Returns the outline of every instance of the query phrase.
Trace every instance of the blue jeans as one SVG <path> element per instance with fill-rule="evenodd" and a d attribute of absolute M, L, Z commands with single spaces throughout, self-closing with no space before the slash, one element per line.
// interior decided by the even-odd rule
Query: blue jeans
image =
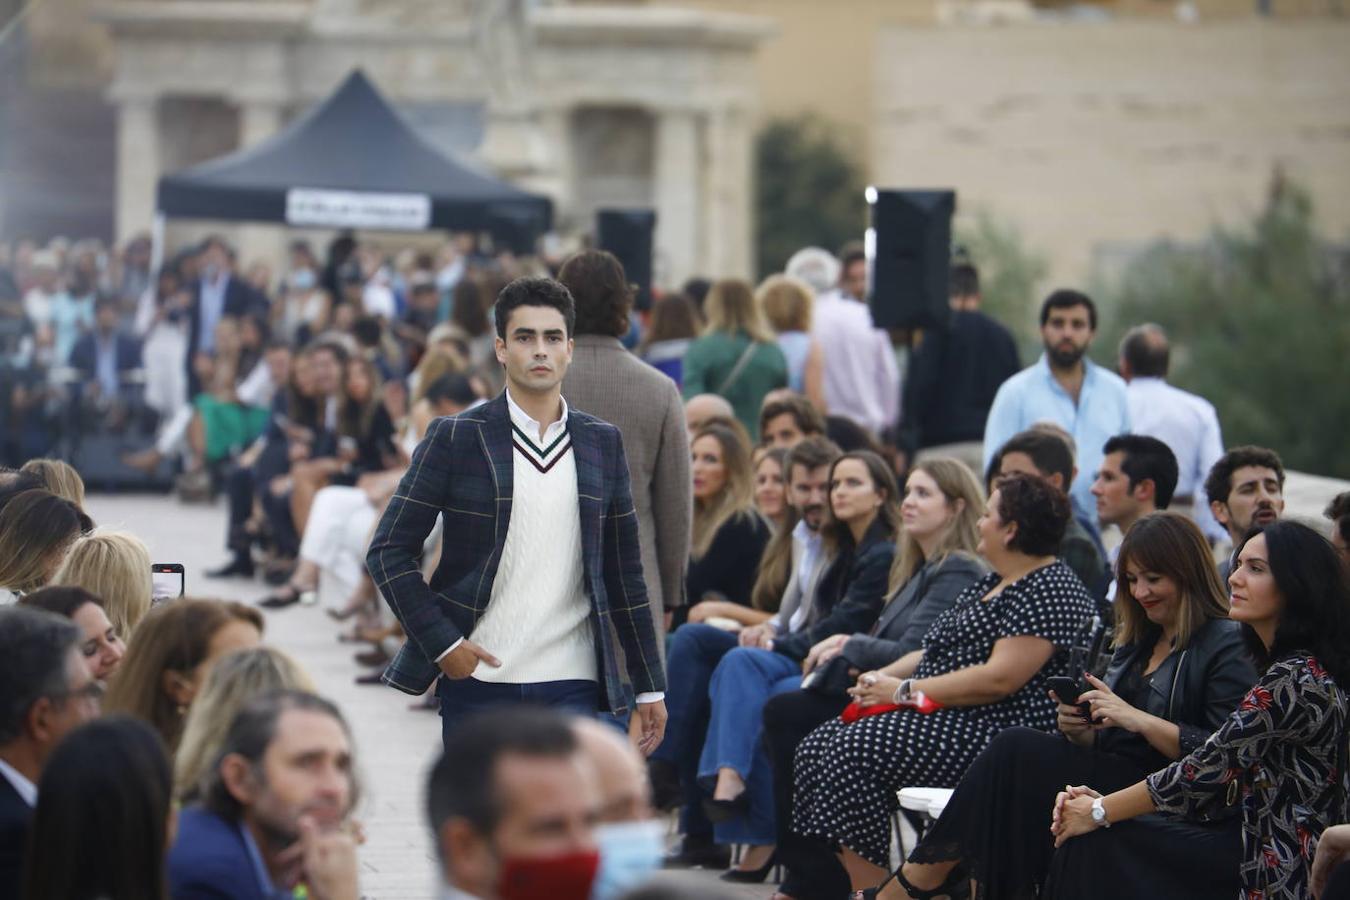
<path fill-rule="evenodd" d="M 767 749 L 762 740 L 764 704 L 775 695 L 800 688 L 802 677 L 800 665 L 784 655 L 758 648 L 738 647 L 726 654 L 714 672 L 710 685 L 711 716 L 698 768 L 698 779 L 705 791 L 712 792 L 720 768 L 732 768 L 745 781 L 750 807 L 746 816 L 715 826 L 716 843 L 766 845 L 775 844 L 775 826 L 772 771 Z"/>
<path fill-rule="evenodd" d="M 680 819 L 680 830 L 687 837 L 712 839 L 713 827 L 702 811 L 701 802 L 703 795 L 697 784 L 698 762 L 709 720 L 709 686 L 714 669 L 725 654 L 737 647 L 737 635 L 702 623 L 682 625 L 673 632 L 668 652 L 666 704 L 668 717 L 664 741 L 651 757 L 669 763 L 678 771 L 685 798 Z"/>
<path fill-rule="evenodd" d="M 443 676 L 438 679 L 436 691 L 440 702 L 443 742 L 447 739 L 455 726 L 473 713 L 514 704 L 531 704 L 552 708 L 562 712 L 591 717 L 597 716 L 599 701 L 599 687 L 597 682 L 589 680 L 568 680 L 523 684 L 491 683 L 470 678 L 453 680 Z"/>

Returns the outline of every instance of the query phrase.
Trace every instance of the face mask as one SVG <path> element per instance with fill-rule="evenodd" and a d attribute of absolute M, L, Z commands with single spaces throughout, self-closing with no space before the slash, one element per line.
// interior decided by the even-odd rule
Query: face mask
<path fill-rule="evenodd" d="M 625 892 L 645 882 L 660 866 L 664 851 L 665 825 L 658 821 L 636 821 L 601 825 L 595 829 L 595 838 L 599 848 L 600 865 L 591 894 L 592 900 L 614 900 Z"/>
<path fill-rule="evenodd" d="M 293 290 L 300 291 L 306 291 L 310 290 L 315 286 L 316 280 L 315 273 L 309 269 L 300 269 L 291 273 L 290 278 L 290 286 Z"/>
<path fill-rule="evenodd" d="M 501 900 L 588 900 L 600 860 L 599 852 L 592 850 L 541 858 L 508 858 L 503 861 L 498 893 Z"/>

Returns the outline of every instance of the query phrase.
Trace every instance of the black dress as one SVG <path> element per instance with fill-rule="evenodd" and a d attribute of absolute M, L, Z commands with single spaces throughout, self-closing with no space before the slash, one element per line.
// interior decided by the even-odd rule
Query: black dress
<path fill-rule="evenodd" d="M 768 525 L 758 513 L 748 510 L 735 515 L 722 524 L 716 533 L 706 553 L 689 563 L 686 580 L 688 605 L 693 606 L 703 601 L 705 594 L 714 593 L 730 602 L 745 606 L 751 606 L 751 595 L 758 569 L 758 564 L 771 535 Z"/>
<path fill-rule="evenodd" d="M 1018 900 L 1037 897 L 1053 852 L 1053 839 L 1049 829 L 1053 797 L 1067 784 L 1087 784 L 1105 794 L 1136 782 L 1169 762 L 1142 737 L 1119 728 L 1101 732 L 1096 749 L 1076 745 L 1063 736 L 1017 726 L 999 733 L 969 767 L 939 820 L 908 858 L 911 863 L 932 863 L 959 859 L 965 861 L 978 885 L 978 897 Z M 1143 709 L 1152 682 L 1134 666 L 1117 686 L 1116 693 L 1131 706 Z"/>

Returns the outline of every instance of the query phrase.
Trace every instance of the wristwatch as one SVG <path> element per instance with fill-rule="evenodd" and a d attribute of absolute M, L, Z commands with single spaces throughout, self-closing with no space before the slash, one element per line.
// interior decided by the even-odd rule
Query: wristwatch
<path fill-rule="evenodd" d="M 902 680 L 893 695 L 892 702 L 899 703 L 909 697 L 912 693 L 913 678 L 907 678 Z"/>
<path fill-rule="evenodd" d="M 1099 797 L 1093 800 L 1091 807 L 1091 816 L 1093 821 L 1097 826 L 1107 828 L 1111 827 L 1111 824 L 1107 818 L 1103 803 L 1103 798 Z"/>

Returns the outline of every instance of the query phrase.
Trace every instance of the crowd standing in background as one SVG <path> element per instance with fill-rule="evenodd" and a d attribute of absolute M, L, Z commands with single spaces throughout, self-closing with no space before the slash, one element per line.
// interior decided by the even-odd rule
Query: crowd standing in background
<path fill-rule="evenodd" d="M 113 253 L 93 241 L 0 245 L 0 770 L 0 896 L 36 898 L 360 897 L 360 749 L 342 713 L 284 649 L 265 645 L 267 617 L 319 603 L 357 652 L 351 677 L 400 689 L 441 717 L 443 755 L 428 777 L 425 798 L 445 896 L 494 900 L 645 897 L 657 868 L 722 868 L 725 881 L 758 883 L 781 871 L 778 900 L 854 897 L 1350 897 L 1350 761 L 1347 757 L 1350 493 L 1327 506 L 1331 540 L 1284 516 L 1285 469 L 1275 448 L 1224 447 L 1214 406 L 1167 383 L 1170 347 L 1161 327 L 1141 323 L 1120 342 L 1118 375 L 1086 358 L 1100 321 L 1086 293 L 1056 289 L 1040 305 L 1041 357 L 1024 369 L 1006 324 L 982 313 L 978 268 L 964 259 L 951 270 L 951 316 L 898 350 L 870 316 L 863 248 L 805 248 L 759 285 L 735 278 L 693 279 L 640 311 L 620 261 L 593 249 L 555 260 L 485 252 L 466 234 L 433 251 L 389 248 L 342 233 L 322 251 L 295 241 L 281 273 L 241 263 L 218 236 L 152 267 L 148 239 Z M 219 578 L 262 579 L 257 605 L 154 594 L 146 545 L 133 533 L 94 527 L 77 463 L 87 447 L 118 447 L 122 471 L 99 460 L 97 480 L 145 478 L 197 503 L 224 495 Z M 950 789 L 946 809 L 895 868 L 899 789 Z M 677 813 L 678 840 L 668 848 L 662 815 Z"/>

